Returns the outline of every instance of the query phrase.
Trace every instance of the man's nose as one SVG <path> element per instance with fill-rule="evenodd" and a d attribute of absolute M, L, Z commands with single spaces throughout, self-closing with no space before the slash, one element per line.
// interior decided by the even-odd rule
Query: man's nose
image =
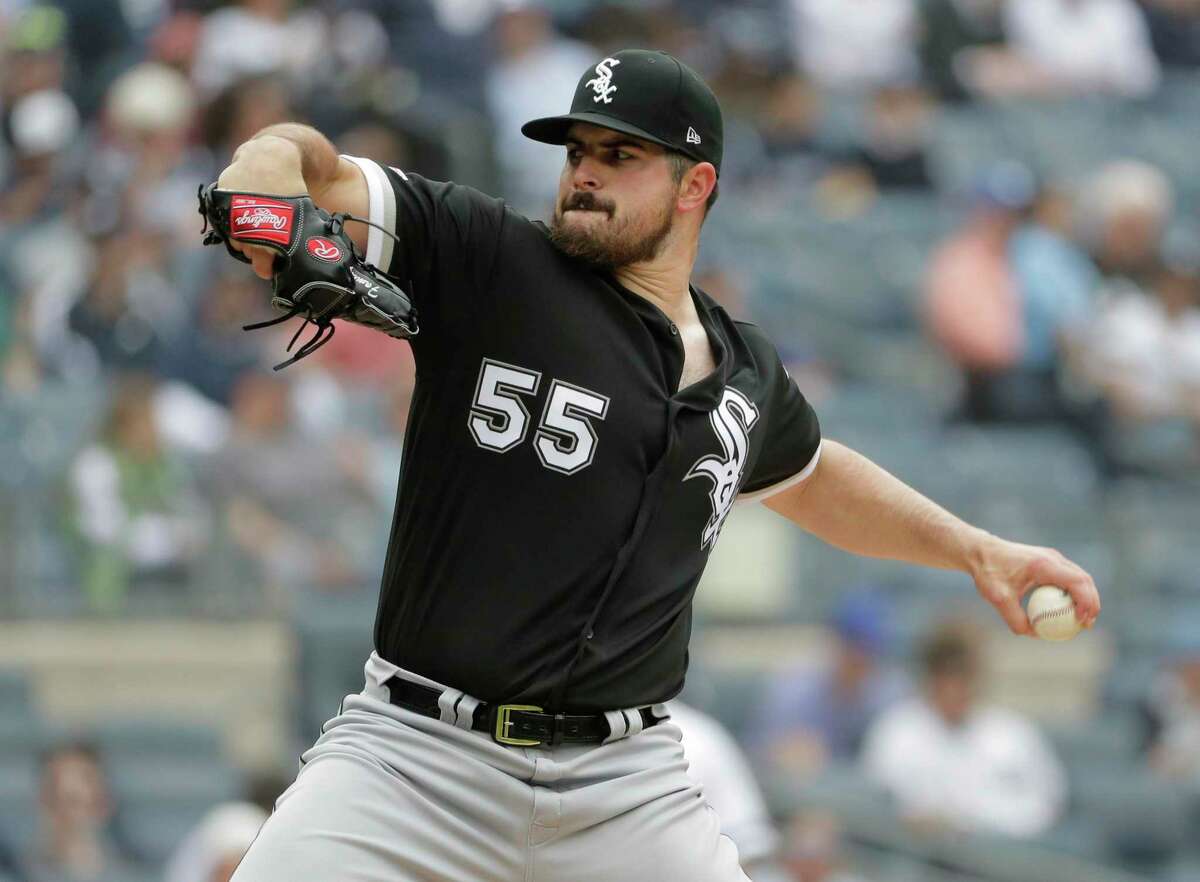
<path fill-rule="evenodd" d="M 600 188 L 601 182 L 597 173 L 599 163 L 589 157 L 585 156 L 579 160 L 573 171 L 572 178 L 572 185 L 575 190 L 594 190 Z"/>

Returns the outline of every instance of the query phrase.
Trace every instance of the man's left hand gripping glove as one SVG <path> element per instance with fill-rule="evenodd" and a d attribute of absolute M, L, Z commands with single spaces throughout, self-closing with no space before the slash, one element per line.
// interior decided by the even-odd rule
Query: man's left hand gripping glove
<path fill-rule="evenodd" d="M 200 212 L 206 219 L 204 245 L 223 243 L 235 258 L 248 263 L 248 257 L 231 247 L 231 241 L 275 250 L 272 305 L 287 313 L 276 319 L 245 326 L 248 330 L 270 326 L 301 315 L 305 320 L 287 348 L 289 352 L 308 323 L 316 324 L 318 331 L 289 359 L 274 368 L 280 370 L 313 352 L 334 336 L 333 319 L 343 319 L 366 325 L 398 338 L 409 338 L 418 334 L 417 314 L 409 296 L 385 273 L 365 262 L 344 228 L 346 220 L 371 223 L 342 213 L 331 214 L 316 206 L 309 196 L 271 196 L 218 189 L 215 183 L 199 187 Z"/>

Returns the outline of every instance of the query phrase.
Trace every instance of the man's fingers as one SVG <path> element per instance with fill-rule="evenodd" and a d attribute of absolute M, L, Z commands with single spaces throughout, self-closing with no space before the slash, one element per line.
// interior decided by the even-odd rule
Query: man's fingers
<path fill-rule="evenodd" d="M 258 277 L 267 280 L 272 280 L 274 271 L 273 269 L 275 257 L 275 253 L 267 249 L 255 248 L 247 254 L 251 258 L 253 270 Z"/>
<path fill-rule="evenodd" d="M 242 253 L 250 259 L 252 269 L 257 276 L 265 280 L 273 279 L 276 252 L 263 247 L 239 242 L 231 239 L 230 246 L 234 249 Z"/>
<path fill-rule="evenodd" d="M 1063 556 L 1060 560 L 1046 558 L 1035 568 L 1033 575 L 1036 585 L 1048 584 L 1060 587 L 1069 593 L 1074 600 L 1077 618 L 1084 627 L 1091 627 L 1102 609 L 1098 590 L 1090 575 L 1083 569 Z"/>
<path fill-rule="evenodd" d="M 1019 597 L 1011 593 L 1006 593 L 1002 599 L 994 601 L 994 605 L 1013 633 L 1019 635 L 1030 635 L 1034 633 L 1025 610 L 1021 605 Z"/>

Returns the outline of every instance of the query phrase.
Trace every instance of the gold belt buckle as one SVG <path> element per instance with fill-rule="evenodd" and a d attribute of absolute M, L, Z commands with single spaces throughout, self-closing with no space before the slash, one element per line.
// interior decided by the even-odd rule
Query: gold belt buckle
<path fill-rule="evenodd" d="M 513 746 L 536 746 L 543 743 L 540 739 L 528 739 L 509 737 L 508 732 L 513 724 L 509 717 L 513 711 L 530 711 L 539 713 L 543 712 L 543 708 L 538 706 L 510 704 L 503 704 L 496 707 L 496 718 L 493 736 L 495 741 L 502 744 Z"/>

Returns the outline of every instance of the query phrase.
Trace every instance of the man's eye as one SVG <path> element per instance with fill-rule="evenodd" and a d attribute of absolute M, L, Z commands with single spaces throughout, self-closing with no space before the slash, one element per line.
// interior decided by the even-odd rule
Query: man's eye
<path fill-rule="evenodd" d="M 632 159 L 635 157 L 633 155 L 625 151 L 615 151 L 615 155 L 618 160 L 623 160 Z"/>

